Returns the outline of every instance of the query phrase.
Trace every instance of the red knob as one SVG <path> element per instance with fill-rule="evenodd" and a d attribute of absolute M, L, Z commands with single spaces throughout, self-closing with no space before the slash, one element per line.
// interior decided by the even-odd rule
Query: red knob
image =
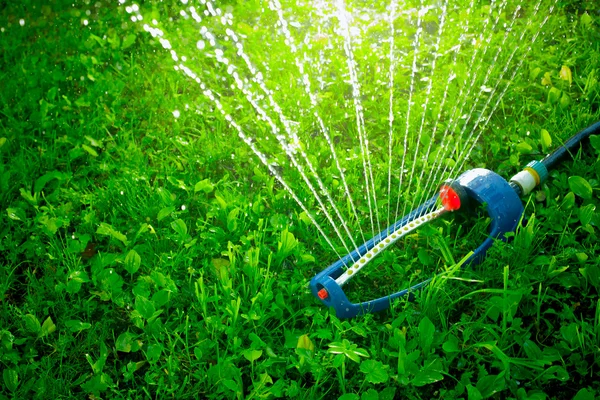
<path fill-rule="evenodd" d="M 440 190 L 440 197 L 442 204 L 447 211 L 453 211 L 458 210 L 461 206 L 461 201 L 459 196 L 454 189 L 447 185 L 443 185 Z"/>

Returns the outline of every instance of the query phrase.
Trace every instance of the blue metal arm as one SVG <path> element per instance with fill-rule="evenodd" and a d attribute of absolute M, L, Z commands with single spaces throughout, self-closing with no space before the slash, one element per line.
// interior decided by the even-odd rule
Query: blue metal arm
<path fill-rule="evenodd" d="M 342 289 L 335 281 L 343 272 L 345 267 L 350 265 L 357 260 L 398 228 L 407 224 L 422 215 L 432 210 L 435 206 L 438 195 L 436 195 L 404 217 L 366 242 L 356 250 L 338 260 L 317 275 L 311 280 L 310 285 L 311 290 L 314 296 L 318 298 L 318 292 L 325 287 L 329 295 L 326 299 L 320 299 L 327 306 L 334 307 L 337 316 L 341 318 L 349 318 L 367 313 L 380 311 L 389 307 L 391 301 L 397 298 L 405 295 L 411 291 L 417 290 L 428 283 L 427 281 L 385 297 L 357 304 L 350 302 Z"/>

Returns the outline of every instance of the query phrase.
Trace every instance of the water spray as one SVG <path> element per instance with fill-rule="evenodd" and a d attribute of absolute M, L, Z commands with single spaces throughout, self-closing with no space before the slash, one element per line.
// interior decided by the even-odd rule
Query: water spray
<path fill-rule="evenodd" d="M 581 142 L 593 134 L 600 133 L 600 121 L 576 134 L 555 151 L 540 161 L 533 161 L 508 181 L 496 173 L 486 169 L 478 168 L 466 171 L 457 178 L 443 183 L 438 193 L 424 203 L 356 249 L 332 264 L 313 278 L 310 283 L 311 292 L 325 305 L 334 308 L 337 316 L 341 318 L 348 318 L 387 309 L 395 299 L 406 296 L 411 300 L 415 292 L 426 286 L 433 278 L 428 279 L 410 287 L 389 295 L 372 300 L 353 304 L 347 297 L 342 287 L 380 253 L 396 241 L 425 224 L 452 212 L 472 209 L 483 204 L 491 222 L 489 235 L 478 248 L 474 250 L 462 265 L 475 265 L 482 261 L 495 240 L 506 240 L 505 234 L 516 229 L 524 212 L 524 207 L 520 197 L 530 194 L 534 188 L 542 184 L 548 178 L 548 171 L 577 149 Z"/>

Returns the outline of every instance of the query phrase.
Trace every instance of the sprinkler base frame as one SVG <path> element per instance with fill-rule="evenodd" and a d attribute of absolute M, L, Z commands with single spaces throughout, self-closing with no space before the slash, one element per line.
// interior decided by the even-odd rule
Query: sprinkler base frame
<path fill-rule="evenodd" d="M 325 305 L 334 309 L 338 318 L 349 318 L 383 310 L 389 308 L 393 300 L 408 295 L 411 300 L 415 291 L 419 290 L 426 286 L 433 278 L 428 279 L 401 291 L 376 299 L 359 303 L 352 303 L 336 280 L 344 272 L 344 268 L 350 265 L 399 228 L 433 210 L 436 206 L 438 199 L 437 194 L 419 207 L 384 230 L 355 250 L 332 264 L 313 278 L 310 283 L 310 287 L 312 294 Z M 460 198 L 464 196 L 484 206 L 491 220 L 490 232 L 487 238 L 473 253 L 464 264 L 476 264 L 482 261 L 486 252 L 491 246 L 495 239 L 504 239 L 504 234 L 512 231 L 517 227 L 524 210 L 521 200 L 515 191 L 504 178 L 490 170 L 478 168 L 464 172 L 455 180 L 448 184 L 462 191 Z M 469 207 L 461 201 L 460 208 Z"/>

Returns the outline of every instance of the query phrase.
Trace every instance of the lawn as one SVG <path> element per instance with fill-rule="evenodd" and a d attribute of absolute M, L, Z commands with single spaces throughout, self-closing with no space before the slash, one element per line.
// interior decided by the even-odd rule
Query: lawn
<path fill-rule="evenodd" d="M 540 160 L 576 132 L 600 120 L 600 8 L 594 0 L 522 1 L 393 1 L 303 2 L 225 1 L 214 4 L 200 1 L 25 1 L 0 3 L 0 340 L 1 398 L 138 398 L 469 399 L 592 399 L 600 397 L 600 246 L 600 140 L 594 136 L 550 174 L 547 181 L 523 198 L 524 220 L 506 242 L 496 242 L 480 265 L 460 268 L 460 261 L 484 241 L 490 222 L 483 209 L 456 212 L 418 229 L 381 254 L 344 288 L 352 301 L 364 301 L 389 294 L 438 275 L 413 301 L 401 297 L 383 312 L 342 320 L 310 294 L 309 279 L 432 196 L 442 182 L 472 168 L 488 168 L 508 179 L 533 160 Z"/>

